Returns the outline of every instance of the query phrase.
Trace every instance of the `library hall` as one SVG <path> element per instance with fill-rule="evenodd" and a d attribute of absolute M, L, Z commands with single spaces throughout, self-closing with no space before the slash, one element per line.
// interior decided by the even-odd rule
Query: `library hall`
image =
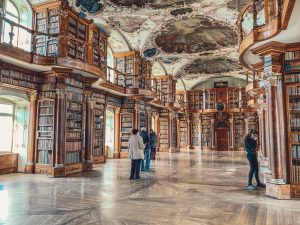
<path fill-rule="evenodd" d="M 0 0 L 0 225 L 300 225 L 300 0 Z"/>

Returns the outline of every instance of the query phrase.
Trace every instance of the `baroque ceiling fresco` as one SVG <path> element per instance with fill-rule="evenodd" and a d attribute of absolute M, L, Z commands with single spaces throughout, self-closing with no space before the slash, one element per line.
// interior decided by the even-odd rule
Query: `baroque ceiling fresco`
<path fill-rule="evenodd" d="M 233 76 L 238 78 L 245 79 L 245 76 L 241 67 L 238 62 L 238 32 L 235 24 L 239 13 L 248 0 L 83 0 L 69 0 L 70 5 L 85 14 L 88 19 L 93 19 L 96 24 L 101 26 L 110 34 L 109 45 L 113 52 L 119 52 L 131 50 L 139 51 L 141 55 L 153 63 L 153 75 L 172 75 L 179 80 L 178 85 L 179 89 L 184 87 L 188 89 L 198 83 L 200 83 L 212 77 L 223 77 Z"/>

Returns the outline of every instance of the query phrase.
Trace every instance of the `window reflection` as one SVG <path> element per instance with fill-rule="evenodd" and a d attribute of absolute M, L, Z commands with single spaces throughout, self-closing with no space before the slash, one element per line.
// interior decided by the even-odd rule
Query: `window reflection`
<path fill-rule="evenodd" d="M 5 221 L 8 217 L 8 208 L 9 202 L 8 191 L 4 189 L 4 188 L 0 186 L 0 224 L 4 223 Z"/>

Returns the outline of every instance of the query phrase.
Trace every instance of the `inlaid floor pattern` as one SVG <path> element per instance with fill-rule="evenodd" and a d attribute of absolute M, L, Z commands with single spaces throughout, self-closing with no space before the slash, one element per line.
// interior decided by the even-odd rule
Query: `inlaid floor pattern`
<path fill-rule="evenodd" d="M 66 224 L 92 225 L 96 224 L 107 225 L 256 225 L 300 225 L 300 200 L 281 201 L 268 198 L 264 196 L 264 190 L 254 191 L 248 191 L 245 186 L 247 178 L 248 166 L 244 154 L 239 152 L 194 152 L 190 153 L 162 153 L 158 155 L 158 160 L 151 165 L 153 172 L 147 173 L 142 172 L 142 180 L 128 181 L 130 163 L 128 159 L 110 160 L 105 164 L 96 166 L 94 171 L 74 175 L 64 178 L 50 178 L 43 175 L 10 174 L 0 176 L 0 224 L 15 225 L 59 225 Z"/>

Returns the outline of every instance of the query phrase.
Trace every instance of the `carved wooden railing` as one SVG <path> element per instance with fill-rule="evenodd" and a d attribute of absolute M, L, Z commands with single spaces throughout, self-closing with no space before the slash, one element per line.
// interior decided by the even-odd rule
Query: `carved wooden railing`
<path fill-rule="evenodd" d="M 240 13 L 237 20 L 237 24 L 240 35 L 240 40 L 242 41 L 245 37 L 246 36 L 255 29 L 272 22 L 273 20 L 281 15 L 282 6 L 282 2 L 283 1 L 279 0 L 274 1 L 273 5 L 269 5 L 268 7 L 265 7 L 265 1 L 263 0 L 250 0 L 245 6 Z"/>

